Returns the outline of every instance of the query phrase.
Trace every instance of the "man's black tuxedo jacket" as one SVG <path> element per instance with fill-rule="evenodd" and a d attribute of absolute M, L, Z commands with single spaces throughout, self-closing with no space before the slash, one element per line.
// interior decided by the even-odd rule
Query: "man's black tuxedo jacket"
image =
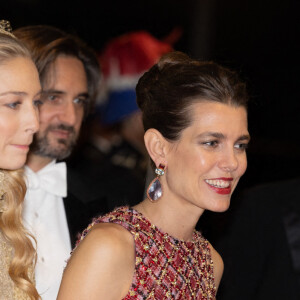
<path fill-rule="evenodd" d="M 215 245 L 223 257 L 225 269 L 218 296 L 218 300 L 246 300 L 250 299 L 294 300 L 300 300 L 300 182 L 300 178 L 264 185 L 253 188 L 243 193 L 242 197 L 236 197 L 238 207 L 231 212 L 232 222 L 227 231 L 229 236 L 226 236 Z"/>
<path fill-rule="evenodd" d="M 79 234 L 91 223 L 93 218 L 108 212 L 108 209 L 106 203 L 106 199 L 99 187 L 92 183 L 89 179 L 89 174 L 82 174 L 67 167 L 67 196 L 64 200 L 64 204 L 70 235 L 72 248 L 74 248 L 77 239 Z"/>

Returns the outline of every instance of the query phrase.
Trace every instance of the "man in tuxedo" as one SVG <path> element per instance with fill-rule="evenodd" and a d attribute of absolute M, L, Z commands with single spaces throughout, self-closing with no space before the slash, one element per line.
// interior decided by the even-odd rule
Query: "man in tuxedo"
<path fill-rule="evenodd" d="M 97 95 L 100 75 L 100 69 L 95 53 L 78 38 L 53 27 L 45 26 L 30 26 L 21 28 L 15 31 L 15 35 L 25 43 L 31 51 L 39 72 L 42 88 L 42 98 L 43 104 L 40 109 L 40 127 L 29 154 L 25 169 L 28 181 L 28 191 L 25 199 L 24 212 L 24 222 L 30 232 L 32 232 L 37 241 L 36 285 L 39 292 L 44 300 L 51 300 L 56 299 L 63 270 L 71 251 L 74 246 L 77 234 L 84 229 L 93 216 L 106 210 L 103 206 L 104 202 L 97 198 L 97 191 L 88 185 L 88 174 L 72 173 L 66 166 L 65 162 L 60 162 L 70 155 L 78 137 L 83 119 L 88 113 Z"/>
<path fill-rule="evenodd" d="M 255 299 L 259 300 L 266 299 L 279 300 L 283 299 L 300 300 L 300 199 L 299 194 L 300 178 L 285 180 L 254 187 L 245 191 L 234 199 L 238 202 L 233 204 L 234 210 L 227 212 L 227 220 L 231 219 L 231 224 L 223 229 L 223 236 L 215 239 L 214 244 L 223 257 L 225 268 L 217 299 L 224 300 L 249 300 Z"/>

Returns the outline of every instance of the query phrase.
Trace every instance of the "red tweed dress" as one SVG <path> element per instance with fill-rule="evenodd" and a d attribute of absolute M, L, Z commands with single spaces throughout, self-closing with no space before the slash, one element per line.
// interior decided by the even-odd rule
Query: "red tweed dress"
<path fill-rule="evenodd" d="M 103 223 L 113 223 L 121 225 L 130 232 L 134 237 L 135 242 L 136 262 L 132 284 L 124 300 L 139 299 L 159 300 L 162 299 L 195 299 L 204 300 L 216 298 L 216 289 L 213 274 L 213 264 L 210 251 L 207 240 L 197 231 L 194 232 L 193 242 L 187 242 L 176 239 L 161 231 L 141 214 L 137 211 L 131 208 L 125 207 L 121 207 L 95 220 L 83 233 L 78 243 L 83 239 L 90 230 L 94 224 Z"/>

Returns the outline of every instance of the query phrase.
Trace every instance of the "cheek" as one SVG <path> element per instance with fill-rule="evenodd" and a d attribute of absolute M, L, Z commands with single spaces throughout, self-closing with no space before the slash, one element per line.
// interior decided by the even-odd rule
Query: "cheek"
<path fill-rule="evenodd" d="M 7 118 L 3 118 L 4 124 L 0 122 L 0 130 L 1 134 L 0 141 L 0 168 L 10 169 L 11 164 L 18 161 L 18 157 L 15 157 L 14 153 L 10 147 L 8 146 L 12 143 L 19 141 L 18 137 L 20 136 L 19 131 L 20 127 L 18 122 L 19 121 L 12 118 L 10 120 Z"/>
<path fill-rule="evenodd" d="M 84 115 L 84 111 L 82 107 L 80 110 L 79 108 L 76 112 L 76 124 L 75 126 L 78 130 L 81 126 L 81 124 L 83 120 Z"/>
<path fill-rule="evenodd" d="M 56 111 L 56 110 L 45 104 L 43 105 L 42 105 L 39 111 L 39 119 L 40 125 L 42 124 L 46 124 L 50 123 L 51 119 L 55 117 Z"/>
<path fill-rule="evenodd" d="M 18 132 L 19 128 L 20 130 L 21 128 L 19 125 L 19 120 L 15 118 L 5 118 L 0 117 L 1 118 L 3 122 L 0 122 L 0 134 L 1 132 L 0 144 L 4 145 L 7 142 L 14 138 L 14 137 Z"/>
<path fill-rule="evenodd" d="M 200 151 L 192 158 L 191 162 L 194 169 L 195 168 L 199 175 L 212 174 L 209 172 L 213 171 L 218 162 L 218 157 L 213 153 L 206 152 L 202 151 Z"/>
<path fill-rule="evenodd" d="M 1 138 L 0 141 L 0 168 L 2 168 L 1 165 L 2 165 L 2 161 L 5 161 L 5 154 L 4 156 L 5 152 L 4 154 L 5 148 L 5 142 L 3 138 Z"/>
<path fill-rule="evenodd" d="M 180 165 L 181 166 L 181 170 L 179 170 L 180 174 L 187 174 L 184 176 L 189 177 L 190 182 L 198 182 L 199 178 L 200 177 L 211 169 L 212 164 L 210 159 L 204 155 L 196 151 L 192 151 L 187 149 L 187 150 L 182 153 L 182 156 L 178 157 L 178 158 L 175 163 Z"/>

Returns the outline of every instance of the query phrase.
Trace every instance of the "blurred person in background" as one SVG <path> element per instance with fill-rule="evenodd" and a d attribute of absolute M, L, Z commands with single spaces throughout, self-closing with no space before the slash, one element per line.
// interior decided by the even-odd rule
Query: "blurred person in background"
<path fill-rule="evenodd" d="M 226 267 L 220 288 L 219 300 L 264 300 L 279 300 L 283 299 L 300 300 L 300 207 L 299 194 L 300 178 L 289 179 L 289 180 L 266 183 L 245 190 L 236 197 L 237 202 L 233 204 L 233 210 L 226 216 L 228 220 L 223 229 L 224 233 L 222 238 L 214 238 L 214 244 L 222 256 Z M 215 234 L 219 229 L 212 227 L 210 234 Z"/>
<path fill-rule="evenodd" d="M 89 127 L 84 137 L 88 138 L 71 158 L 70 165 L 75 169 L 85 170 L 91 174 L 93 179 L 107 200 L 107 206 L 109 211 L 120 205 L 135 205 L 143 199 L 147 170 L 149 159 L 144 144 L 144 131 L 142 121 L 141 112 L 136 103 L 135 87 L 142 74 L 158 61 L 163 54 L 173 50 L 170 44 L 156 39 L 147 32 L 139 31 L 122 35 L 109 41 L 99 56 L 100 63 L 103 74 L 103 78 L 101 86 L 101 98 Z"/>
<path fill-rule="evenodd" d="M 63 270 L 78 233 L 89 223 L 93 214 L 101 213 L 103 203 L 93 192 L 93 186 L 88 184 L 88 174 L 72 173 L 62 161 L 69 156 L 77 140 L 83 119 L 87 115 L 97 96 L 100 76 L 100 70 L 97 58 L 93 50 L 77 37 L 53 27 L 40 25 L 20 28 L 15 31 L 15 35 L 27 45 L 31 52 L 39 73 L 42 87 L 42 97 L 44 104 L 40 111 L 40 127 L 31 146 L 25 169 L 28 180 L 28 190 L 26 195 L 23 215 L 25 224 L 30 232 L 37 238 L 37 261 L 35 273 L 37 289 L 44 300 L 52 300 L 56 298 Z"/>

